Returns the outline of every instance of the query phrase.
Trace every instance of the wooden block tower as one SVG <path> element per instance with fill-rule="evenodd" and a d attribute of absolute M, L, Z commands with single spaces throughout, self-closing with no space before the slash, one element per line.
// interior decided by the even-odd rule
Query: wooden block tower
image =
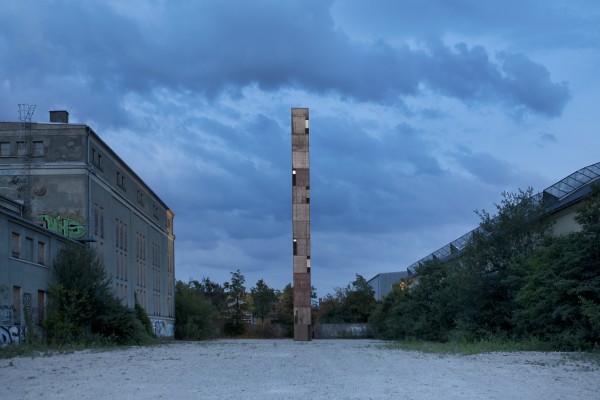
<path fill-rule="evenodd" d="M 312 336 L 311 308 L 310 243 L 310 185 L 309 162 L 309 108 L 292 108 L 291 113 L 292 135 L 292 195 L 293 251 L 293 273 L 294 341 L 310 341 Z"/>

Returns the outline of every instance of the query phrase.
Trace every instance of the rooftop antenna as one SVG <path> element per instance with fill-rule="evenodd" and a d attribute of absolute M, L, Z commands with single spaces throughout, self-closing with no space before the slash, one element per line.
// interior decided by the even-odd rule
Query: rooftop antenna
<path fill-rule="evenodd" d="M 19 119 L 21 123 L 21 128 L 30 128 L 31 122 L 32 117 L 36 107 L 36 105 L 24 104 L 18 104 L 19 108 Z"/>

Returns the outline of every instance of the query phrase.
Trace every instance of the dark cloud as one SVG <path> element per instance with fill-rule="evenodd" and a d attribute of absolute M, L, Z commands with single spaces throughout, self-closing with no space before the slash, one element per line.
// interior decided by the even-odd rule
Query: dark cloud
<path fill-rule="evenodd" d="M 161 15 L 145 23 L 117 12 L 105 3 L 77 3 L 57 1 L 53 3 L 37 3 L 29 10 L 26 24 L 15 13 L 21 9 L 12 6 L 0 19 L 6 51 L 0 71 L 5 75 L 20 78 L 10 82 L 16 90 L 31 86 L 42 86 L 50 100 L 70 101 L 81 108 L 81 113 L 99 119 L 112 118 L 115 123 L 125 123 L 129 117 L 114 101 L 125 92 L 148 93 L 158 87 L 192 91 L 213 97 L 224 91 L 256 84 L 263 90 L 273 91 L 288 87 L 299 87 L 317 94 L 337 93 L 344 98 L 393 104 L 403 96 L 419 94 L 419 84 L 426 83 L 436 90 L 464 101 L 494 102 L 500 98 L 510 107 L 522 107 L 536 113 L 557 116 L 568 99 L 567 85 L 553 83 L 544 67 L 531 61 L 524 55 L 502 54 L 502 64 L 492 62 L 482 46 L 469 47 L 462 43 L 450 48 L 436 40 L 430 41 L 424 50 L 415 50 L 397 42 L 393 45 L 384 40 L 356 42 L 337 28 L 330 12 L 332 2 L 316 1 L 291 4 L 271 1 L 226 3 L 182 3 L 177 7 L 160 8 Z M 90 101 L 83 105 L 75 100 L 83 92 Z M 58 13 L 61 18 L 47 18 Z"/>
<path fill-rule="evenodd" d="M 499 64 L 490 59 L 485 49 L 479 45 L 469 49 L 464 43 L 459 43 L 450 49 L 438 42 L 432 44 L 430 48 L 433 53 L 432 57 L 424 61 L 426 72 L 426 79 L 434 90 L 438 90 L 444 94 L 467 101 L 493 102 L 500 101 L 512 107 L 529 109 L 534 112 L 553 117 L 560 115 L 569 98 L 569 91 L 566 83 L 554 83 L 550 81 L 549 73 L 545 67 L 530 60 L 522 54 L 515 54 L 503 53 L 498 54 Z"/>
<path fill-rule="evenodd" d="M 436 35 L 455 34 L 474 37 L 489 36 L 536 48 L 549 46 L 556 47 L 582 47 L 595 48 L 600 40 L 600 32 L 597 28 L 597 3 L 593 0 L 585 0 L 576 2 L 525 0 L 484 1 L 472 0 L 405 0 L 400 2 L 393 0 L 382 0 L 375 2 L 364 0 L 345 0 L 334 3 L 332 12 L 340 29 L 354 33 L 358 37 L 368 38 L 375 37 L 397 37 L 422 39 Z M 377 21 L 376 25 L 370 22 Z"/>
<path fill-rule="evenodd" d="M 519 54 L 511 54 L 501 53 L 499 56 L 502 62 L 502 70 L 506 76 L 504 81 L 508 89 L 508 96 L 517 104 L 522 104 L 532 110 L 550 116 L 559 116 L 570 96 L 568 87 L 565 82 L 558 84 L 551 83 L 547 69 L 541 65 L 533 62 L 523 55 Z"/>
<path fill-rule="evenodd" d="M 514 181 L 516 173 L 508 162 L 500 160 L 489 154 L 481 153 L 475 153 L 468 149 L 462 148 L 462 152 L 457 155 L 457 159 L 462 167 L 463 167 L 470 173 L 486 184 L 495 185 L 505 185 Z"/>

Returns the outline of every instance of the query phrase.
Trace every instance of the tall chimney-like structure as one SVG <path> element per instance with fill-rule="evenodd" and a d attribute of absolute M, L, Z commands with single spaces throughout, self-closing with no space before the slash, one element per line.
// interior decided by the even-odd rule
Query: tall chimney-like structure
<path fill-rule="evenodd" d="M 310 271 L 311 267 L 310 246 L 310 185 L 309 162 L 309 108 L 292 108 L 291 113 L 292 137 L 292 200 L 293 248 L 293 296 L 294 318 L 294 341 L 311 341 L 312 333 L 311 310 L 311 280 Z"/>

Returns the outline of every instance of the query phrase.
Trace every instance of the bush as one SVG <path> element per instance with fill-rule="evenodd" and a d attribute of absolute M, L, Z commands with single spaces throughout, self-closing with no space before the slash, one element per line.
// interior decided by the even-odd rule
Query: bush
<path fill-rule="evenodd" d="M 184 340 L 201 340 L 215 337 L 216 331 L 213 321 L 215 317 L 215 311 L 211 302 L 205 297 L 203 293 L 193 282 L 185 283 L 181 281 L 177 281 L 176 286 L 175 309 L 175 315 L 176 319 L 175 326 L 175 339 Z"/>
<path fill-rule="evenodd" d="M 125 306 L 112 294 L 110 280 L 107 276 L 103 264 L 94 250 L 82 245 L 69 245 L 60 251 L 53 265 L 53 269 L 56 280 L 50 287 L 48 293 L 49 300 L 48 317 L 45 322 L 49 342 L 53 344 L 64 345 L 76 342 L 90 343 L 95 342 L 122 344 L 139 344 L 147 342 L 150 338 L 134 311 Z"/>

